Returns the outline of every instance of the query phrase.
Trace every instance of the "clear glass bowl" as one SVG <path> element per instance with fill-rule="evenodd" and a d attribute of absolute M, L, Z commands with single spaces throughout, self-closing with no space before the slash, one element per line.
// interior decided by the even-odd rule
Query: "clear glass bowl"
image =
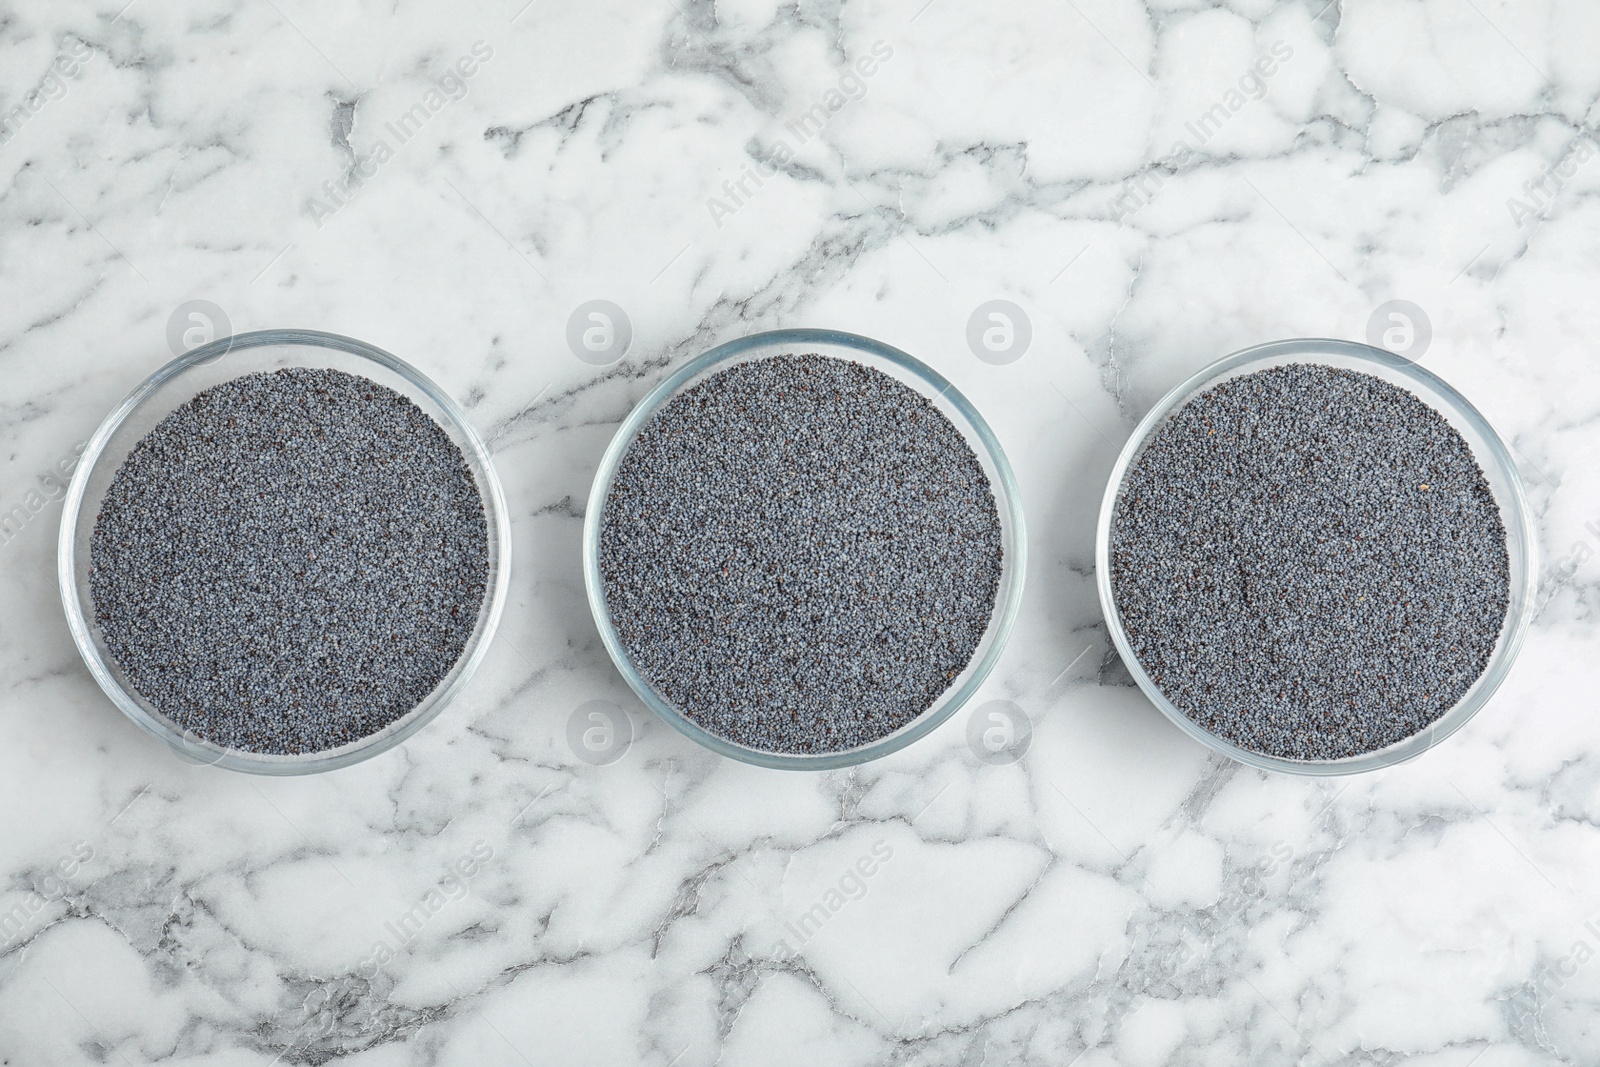
<path fill-rule="evenodd" d="M 1026 564 L 1024 519 L 1014 475 L 995 436 L 977 410 L 939 374 L 915 358 L 878 341 L 845 332 L 811 329 L 790 329 L 757 334 L 726 343 L 699 356 L 663 381 L 636 405 L 617 432 L 603 458 L 588 499 L 583 544 L 585 582 L 591 610 L 607 651 L 632 690 L 659 718 L 712 751 L 750 764 L 779 769 L 824 770 L 860 764 L 902 749 L 946 721 L 973 696 L 999 660 L 1019 609 Z M 706 730 L 663 699 L 632 663 L 616 631 L 605 599 L 598 561 L 601 514 L 618 466 L 643 424 L 674 396 L 710 375 L 746 361 L 780 355 L 807 353 L 843 358 L 888 374 L 930 400 L 964 436 L 988 476 L 996 500 L 1001 525 L 1004 560 L 994 608 L 987 628 L 971 660 L 946 691 L 921 715 L 892 733 L 861 747 L 821 754 L 778 753 L 739 745 Z"/>
<path fill-rule="evenodd" d="M 1410 361 L 1360 343 L 1328 339 L 1293 339 L 1261 345 L 1234 353 L 1206 367 L 1168 393 L 1139 423 L 1113 468 L 1102 503 L 1097 534 L 1097 584 L 1107 626 L 1119 654 L 1146 696 L 1184 731 L 1216 751 L 1254 768 L 1300 775 L 1335 776 L 1379 769 L 1412 759 L 1455 732 L 1483 707 L 1509 673 L 1533 617 L 1532 605 L 1538 577 L 1535 528 L 1520 476 L 1506 445 L 1483 416 L 1446 382 Z M 1508 614 L 1485 671 L 1458 703 L 1422 731 L 1382 749 L 1338 760 L 1298 761 L 1249 751 L 1202 728 L 1168 700 L 1134 656 L 1117 607 L 1109 569 L 1110 534 L 1113 511 L 1126 474 L 1159 424 L 1196 395 L 1227 379 L 1289 363 L 1316 363 L 1366 373 L 1410 391 L 1443 415 L 1468 443 L 1493 492 L 1506 529 L 1510 572 Z"/>
<path fill-rule="evenodd" d="M 306 330 L 269 330 L 221 338 L 169 362 L 142 383 L 110 413 L 91 438 L 65 498 L 58 544 L 58 579 L 68 625 L 82 657 L 101 688 L 134 723 L 190 761 L 258 774 L 291 775 L 326 771 L 353 764 L 395 747 L 433 719 L 463 687 L 486 653 L 501 613 L 508 589 L 510 539 L 509 522 L 502 490 L 485 446 L 452 399 L 416 369 L 384 351 L 351 338 Z M 453 669 L 414 709 L 382 730 L 338 748 L 307 755 L 270 755 L 223 747 L 171 722 L 133 688 L 111 655 L 97 626 L 88 580 L 90 544 L 100 505 L 116 472 L 136 444 L 167 415 L 205 389 L 248 373 L 303 366 L 334 369 L 362 376 L 403 394 L 434 419 L 460 448 L 481 492 L 487 520 L 489 572 L 486 594 L 471 636 Z"/>

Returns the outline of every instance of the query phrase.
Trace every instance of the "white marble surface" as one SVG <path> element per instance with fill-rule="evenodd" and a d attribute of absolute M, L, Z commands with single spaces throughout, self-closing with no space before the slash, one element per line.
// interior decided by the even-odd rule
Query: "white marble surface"
<path fill-rule="evenodd" d="M 0 104 L 22 108 L 0 152 L 0 509 L 23 508 L 0 549 L 0 914 L 20 915 L 0 946 L 0 1063 L 705 1064 L 1589 1064 L 1600 1061 L 1600 656 L 1595 655 L 1600 587 L 1600 154 L 1592 145 L 1600 85 L 1600 12 L 1586 0 L 1332 0 L 780 3 L 765 0 L 498 0 L 478 3 L 28 2 L 0 4 Z M 516 572 L 502 635 L 463 699 L 402 749 L 352 769 L 304 780 L 263 780 L 187 765 L 134 729 L 97 690 L 70 643 L 55 588 L 56 467 L 135 383 L 168 358 L 168 317 L 192 298 L 221 305 L 236 330 L 298 325 L 356 335 L 412 360 L 459 397 L 493 445 L 514 512 Z M 849 773 L 761 772 L 715 758 L 653 721 L 615 764 L 589 766 L 566 743 L 574 708 L 627 694 L 600 645 L 582 593 L 578 541 L 589 478 L 618 420 L 667 370 L 716 342 L 775 325 L 832 326 L 874 335 L 932 362 L 989 414 L 1019 473 L 1034 556 L 1018 631 L 983 698 L 1016 700 L 1036 726 L 1021 763 L 988 767 L 967 749 L 964 714 L 904 753 Z M 1110 655 L 1093 586 L 1091 524 L 1112 457 L 1150 401 L 1191 370 L 1232 349 L 1289 335 L 1364 337 L 1372 310 L 1394 298 L 1425 308 L 1434 336 L 1423 363 L 1457 384 L 1516 446 L 1537 512 L 1551 596 L 1505 689 L 1462 733 L 1408 766 L 1334 783 L 1266 776 L 1209 757 L 1144 702 Z M 591 298 L 619 303 L 635 328 L 627 358 L 597 369 L 567 350 L 566 319 Z M 966 348 L 967 317 L 997 297 L 1027 309 L 1034 341 L 1019 362 L 991 367 Z M 492 51 L 450 101 L 427 93 L 478 41 Z M 890 55 L 860 81 L 840 80 L 879 43 Z M 388 127 L 420 102 L 424 119 L 402 145 Z M 828 120 L 802 140 L 787 127 L 820 103 Z M 829 918 L 799 939 L 790 926 L 820 901 Z M 413 936 L 392 926 L 421 903 L 427 919 Z"/>

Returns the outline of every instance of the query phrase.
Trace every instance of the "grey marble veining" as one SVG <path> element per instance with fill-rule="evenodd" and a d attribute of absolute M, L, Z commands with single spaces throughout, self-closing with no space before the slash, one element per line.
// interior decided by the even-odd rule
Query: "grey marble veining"
<path fill-rule="evenodd" d="M 28 1 L 0 9 L 0 1063 L 717 1064 L 1588 1064 L 1600 1055 L 1600 776 L 1594 706 L 1600 562 L 1600 300 L 1600 11 L 1550 0 L 889 3 L 661 0 L 423 5 Z M 501 636 L 461 700 L 399 751 L 305 781 L 251 779 L 181 762 L 120 717 L 80 663 L 61 615 L 53 564 L 63 473 L 107 410 L 170 355 L 169 327 L 191 300 L 211 301 L 234 330 L 296 325 L 354 335 L 413 361 L 459 399 L 491 445 L 513 509 L 515 575 Z M 653 384 L 709 345 L 780 324 L 839 327 L 883 339 L 934 365 L 987 414 L 1016 468 L 1031 529 L 1027 602 L 1005 658 L 977 701 L 1014 701 L 1034 730 L 1020 761 L 985 762 L 968 746 L 968 713 L 880 764 L 811 776 L 745 769 L 699 750 L 634 704 L 600 646 L 583 593 L 578 543 L 590 477 L 617 423 Z M 1512 678 L 1471 725 L 1412 764 L 1344 781 L 1272 778 L 1210 758 L 1147 705 L 1109 648 L 1094 589 L 1093 525 L 1106 474 L 1134 423 L 1165 390 L 1212 358 L 1257 342 L 1305 334 L 1367 339 L 1375 311 L 1408 300 L 1428 318 L 1423 363 L 1458 386 L 1513 444 L 1540 524 L 1544 605 Z M 568 320 L 595 299 L 624 309 L 633 339 L 622 361 L 599 367 L 568 347 Z M 1021 307 L 1032 336 L 1020 359 L 990 363 L 968 347 L 969 319 L 991 299 Z M 631 712 L 632 744 L 610 763 L 578 744 L 594 700 Z"/>

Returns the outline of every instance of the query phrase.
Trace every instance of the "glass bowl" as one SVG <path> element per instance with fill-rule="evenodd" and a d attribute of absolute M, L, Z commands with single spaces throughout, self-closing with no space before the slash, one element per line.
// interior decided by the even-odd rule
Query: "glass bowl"
<path fill-rule="evenodd" d="M 1103 499 L 1097 534 L 1097 586 L 1107 626 L 1117 650 L 1145 695 L 1180 728 L 1212 749 L 1242 763 L 1265 770 L 1309 776 L 1336 776 L 1379 769 L 1412 759 L 1455 732 L 1482 708 L 1508 675 L 1533 617 L 1532 605 L 1538 577 L 1535 528 L 1520 476 L 1506 445 L 1483 416 L 1452 387 L 1432 373 L 1399 356 L 1355 342 L 1325 339 L 1290 339 L 1249 348 L 1216 361 L 1171 390 L 1140 422 L 1114 465 Z M 1486 669 L 1458 703 L 1423 730 L 1381 749 L 1337 760 L 1299 761 L 1249 751 L 1197 725 L 1164 695 L 1135 657 L 1116 604 L 1109 564 L 1112 514 L 1126 474 L 1159 424 L 1196 395 L 1227 379 L 1290 363 L 1315 363 L 1366 373 L 1407 390 L 1437 410 L 1467 441 L 1495 497 L 1506 529 L 1509 568 L 1508 613 Z"/>
<path fill-rule="evenodd" d="M 946 379 L 917 359 L 881 342 L 850 333 L 813 329 L 789 329 L 752 335 L 723 344 L 697 357 L 663 381 L 635 406 L 617 431 L 601 462 L 588 499 L 583 545 L 585 583 L 591 609 L 605 647 L 625 680 L 645 705 L 668 724 L 712 751 L 751 764 L 778 769 L 823 770 L 861 764 L 904 748 L 947 720 L 974 695 L 999 660 L 1019 610 L 1026 563 L 1024 519 L 1014 475 L 997 439 L 981 415 Z M 813 353 L 846 359 L 888 374 L 930 400 L 962 434 L 985 470 L 997 503 L 1004 556 L 994 607 L 986 630 L 967 666 L 929 708 L 895 731 L 865 745 L 829 753 L 803 754 L 771 752 L 734 743 L 701 727 L 659 695 L 631 661 L 614 626 L 605 598 L 598 560 L 601 515 L 620 461 L 645 422 L 674 396 L 712 374 L 743 362 L 779 355 Z"/>
<path fill-rule="evenodd" d="M 451 398 L 419 371 L 385 351 L 348 337 L 308 330 L 268 330 L 221 338 L 170 361 L 145 380 L 108 415 L 90 440 L 65 497 L 58 544 L 58 578 L 67 621 L 78 650 L 100 687 L 137 726 L 164 742 L 186 760 L 239 771 L 271 775 L 294 775 L 332 770 L 364 760 L 396 746 L 434 718 L 463 687 L 486 653 L 507 596 L 509 573 L 510 530 L 504 496 L 486 447 Z M 98 628 L 88 581 L 91 537 L 100 506 L 113 478 L 135 444 L 171 412 L 203 390 L 241 375 L 283 367 L 329 368 L 363 376 L 406 396 L 440 425 L 460 449 L 478 485 L 487 521 L 489 572 L 486 593 L 470 637 L 454 667 L 415 708 L 380 731 L 340 747 L 306 755 L 262 754 L 221 746 L 171 722 L 135 690 L 112 657 Z"/>

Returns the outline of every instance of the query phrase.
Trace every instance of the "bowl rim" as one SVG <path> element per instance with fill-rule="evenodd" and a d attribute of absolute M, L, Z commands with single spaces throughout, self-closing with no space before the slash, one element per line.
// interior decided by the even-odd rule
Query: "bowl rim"
<path fill-rule="evenodd" d="M 67 622 L 77 649 L 102 691 L 138 728 L 164 742 L 185 761 L 265 776 L 289 776 L 326 772 L 359 763 L 398 746 L 435 718 L 459 694 L 486 657 L 508 597 L 511 560 L 511 532 L 505 495 L 488 448 L 456 402 L 424 373 L 383 349 L 347 336 L 310 329 L 266 329 L 218 338 L 164 363 L 124 397 L 102 421 L 86 445 L 64 498 L 57 543 L 58 586 Z M 499 552 L 480 627 L 455 665 L 453 677 L 430 693 L 398 726 L 326 752 L 303 757 L 274 757 L 218 746 L 149 713 L 118 683 L 92 639 L 92 628 L 81 610 L 75 551 L 76 534 L 89 479 L 105 457 L 105 449 L 115 431 L 159 389 L 192 370 L 238 350 L 281 346 L 330 349 L 363 358 L 390 370 L 434 403 L 449 421 L 484 477 L 479 489 Z"/>
<path fill-rule="evenodd" d="M 1484 416 L 1445 380 L 1413 361 L 1359 342 L 1326 338 L 1292 338 L 1247 347 L 1209 363 L 1168 391 L 1143 417 L 1123 447 L 1109 477 L 1103 494 L 1096 535 L 1096 582 L 1107 629 L 1120 656 L 1146 697 L 1182 730 L 1212 750 L 1253 768 L 1306 777 L 1331 777 L 1372 771 L 1415 759 L 1457 731 L 1486 704 L 1511 671 L 1532 620 L 1531 606 L 1538 582 L 1538 544 L 1531 511 L 1519 471 L 1503 439 Z M 1158 424 L 1213 383 L 1267 366 L 1279 357 L 1304 354 L 1311 363 L 1319 352 L 1380 366 L 1431 390 L 1482 438 L 1487 456 L 1471 449 L 1480 466 L 1492 464 L 1510 489 L 1508 501 L 1496 496 L 1509 542 L 1520 544 L 1527 559 L 1521 588 L 1510 588 L 1502 641 L 1466 697 L 1421 731 L 1376 751 L 1330 761 L 1298 761 L 1251 751 L 1215 735 L 1190 719 L 1163 694 L 1135 657 L 1116 606 L 1109 565 L 1110 528 L 1116 502 L 1127 471 Z"/>
<path fill-rule="evenodd" d="M 771 769 L 821 771 L 860 765 L 896 752 L 927 735 L 971 701 L 999 661 L 1018 618 L 1027 566 L 1027 535 L 1020 491 L 1010 464 L 995 434 L 974 405 L 941 374 L 906 352 L 873 338 L 839 330 L 815 328 L 786 328 L 742 336 L 708 349 L 661 381 L 634 405 L 614 434 L 598 466 L 588 498 L 583 535 L 583 570 L 590 609 L 608 654 L 634 694 L 658 717 L 707 749 L 740 762 Z M 671 706 L 633 666 L 613 624 L 604 597 L 598 562 L 600 517 L 618 466 L 643 424 L 684 386 L 717 366 L 733 364 L 763 348 L 797 348 L 807 345 L 852 349 L 896 366 L 951 403 L 973 431 L 956 427 L 976 453 L 980 445 L 1000 483 L 991 487 L 1002 523 L 1011 529 L 1007 578 L 997 590 L 995 612 L 985 636 L 993 637 L 983 654 L 970 661 L 959 684 L 941 694 L 934 705 L 897 730 L 868 744 L 838 752 L 807 754 L 769 752 L 735 744 L 705 729 Z"/>

